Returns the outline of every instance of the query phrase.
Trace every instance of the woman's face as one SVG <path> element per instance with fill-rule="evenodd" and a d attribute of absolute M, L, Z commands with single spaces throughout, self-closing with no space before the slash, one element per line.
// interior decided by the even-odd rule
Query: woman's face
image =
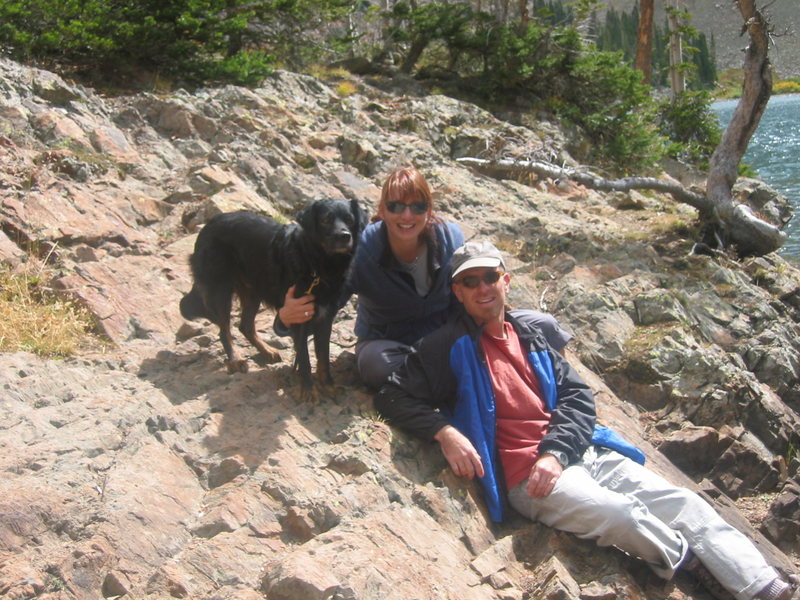
<path fill-rule="evenodd" d="M 404 197 L 384 203 L 379 210 L 379 217 L 385 222 L 389 237 L 396 242 L 416 242 L 425 230 L 431 213 L 431 206 L 423 201 L 415 194 L 411 194 Z"/>

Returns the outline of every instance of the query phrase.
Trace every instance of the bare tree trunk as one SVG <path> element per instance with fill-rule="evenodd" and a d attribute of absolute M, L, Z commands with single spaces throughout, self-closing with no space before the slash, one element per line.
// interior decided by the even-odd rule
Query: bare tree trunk
<path fill-rule="evenodd" d="M 668 8 L 668 22 L 670 31 L 669 46 L 669 71 L 672 94 L 674 98 L 685 90 L 685 78 L 683 70 L 680 66 L 683 60 L 681 25 L 678 13 L 681 9 L 682 0 L 670 0 L 670 4 Z"/>
<path fill-rule="evenodd" d="M 502 24 L 505 25 L 508 23 L 509 15 L 509 0 L 500 0 L 500 8 L 499 19 Z"/>
<path fill-rule="evenodd" d="M 407 74 L 411 73 L 413 70 L 423 52 L 430 42 L 430 38 L 420 35 L 415 38 L 402 64 L 401 63 L 400 71 Z"/>
<path fill-rule="evenodd" d="M 379 4 L 381 17 L 381 48 L 373 57 L 372 62 L 378 64 L 388 61 L 394 49 L 394 41 L 390 33 L 392 23 L 390 17 L 387 16 L 392 6 L 391 0 L 380 0 Z"/>
<path fill-rule="evenodd" d="M 757 7 L 755 0 L 736 0 L 744 22 L 742 33 L 747 32 L 751 41 L 745 51 L 743 88 L 741 97 L 721 141 L 711 156 L 706 191 L 706 195 L 714 206 L 713 215 L 704 215 L 711 223 L 719 225 L 725 242 L 736 246 L 742 254 L 762 255 L 778 249 L 785 242 L 785 233 L 770 225 L 759 220 L 743 205 L 734 205 L 731 191 L 738 175 L 738 167 L 753 134 L 756 130 L 771 94 L 772 82 L 771 70 L 768 56 L 769 26 Z"/>
<path fill-rule="evenodd" d="M 643 82 L 650 85 L 652 77 L 652 59 L 653 37 L 654 5 L 654 0 L 640 0 L 639 13 L 639 19 L 635 63 L 635 68 L 643 73 Z"/>
<path fill-rule="evenodd" d="M 499 159 L 493 160 L 468 157 L 455 159 L 459 163 L 479 169 L 495 176 L 505 176 L 511 173 L 534 173 L 539 176 L 554 179 L 568 179 L 591 189 L 601 191 L 627 191 L 637 189 L 648 189 L 669 194 L 677 201 L 693 207 L 702 215 L 715 214 L 716 206 L 709 196 L 694 192 L 677 183 L 652 177 L 631 177 L 619 179 L 606 179 L 589 172 L 572 168 L 562 167 L 541 161 L 532 161 Z M 785 234 L 774 226 L 758 218 L 745 205 L 738 205 L 731 212 L 728 229 L 740 232 L 741 237 L 736 244 L 741 255 L 762 255 L 775 250 L 781 246 L 785 238 Z"/>

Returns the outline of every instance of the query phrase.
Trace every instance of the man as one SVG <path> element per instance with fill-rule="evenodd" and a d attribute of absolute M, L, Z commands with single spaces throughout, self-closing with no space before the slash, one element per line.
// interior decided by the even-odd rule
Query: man
<path fill-rule="evenodd" d="M 794 591 L 764 559 L 748 538 L 725 522 L 704 500 L 689 490 L 675 486 L 641 465 L 644 456 L 611 431 L 596 425 L 594 400 L 590 389 L 533 324 L 519 321 L 504 307 L 510 283 L 501 253 L 491 243 L 467 243 L 453 254 L 452 291 L 463 306 L 442 328 L 422 339 L 403 365 L 376 396 L 376 409 L 388 422 L 423 438 L 437 441 L 452 470 L 459 476 L 480 477 L 491 518 L 502 520 L 504 494 L 515 510 L 532 519 L 604 545 L 612 545 L 646 561 L 656 573 L 668 580 L 679 567 L 690 569 L 718 598 L 731 594 L 738 600 L 789 600 Z"/>

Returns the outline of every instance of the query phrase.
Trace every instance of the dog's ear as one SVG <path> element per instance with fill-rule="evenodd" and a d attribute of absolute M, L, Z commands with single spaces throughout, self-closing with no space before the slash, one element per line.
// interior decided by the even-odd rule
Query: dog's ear
<path fill-rule="evenodd" d="M 295 220 L 305 232 L 313 236 L 315 234 L 317 221 L 316 216 L 317 202 L 315 201 L 308 205 L 298 213 Z"/>
<path fill-rule="evenodd" d="M 360 205 L 356 199 L 350 199 L 350 207 L 351 213 L 354 219 L 356 230 L 353 234 L 357 241 L 360 234 L 367 225 L 369 219 L 368 214 Z"/>

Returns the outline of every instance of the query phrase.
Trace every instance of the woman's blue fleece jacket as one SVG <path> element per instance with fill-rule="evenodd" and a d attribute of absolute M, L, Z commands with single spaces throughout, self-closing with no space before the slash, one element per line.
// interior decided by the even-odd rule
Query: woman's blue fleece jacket
<path fill-rule="evenodd" d="M 448 222 L 433 222 L 428 237 L 428 265 L 431 276 L 431 288 L 423 298 L 417 293 L 411 276 L 402 266 L 391 251 L 384 221 L 369 224 L 362 233 L 338 307 L 342 308 L 354 293 L 358 295 L 355 333 L 359 341 L 382 339 L 392 340 L 409 346 L 445 323 L 450 312 L 458 304 L 450 290 L 450 266 L 453 252 L 464 243 L 464 235 L 456 224 Z M 274 323 L 275 333 L 282 336 L 289 335 L 289 330 L 276 315 Z"/>
<path fill-rule="evenodd" d="M 430 291 L 422 298 L 415 290 L 413 279 L 400 264 L 391 251 L 385 224 L 381 221 L 369 225 L 362 233 L 345 289 L 342 306 L 353 293 L 358 294 L 357 315 L 355 327 L 355 334 L 359 340 L 387 339 L 410 345 L 444 324 L 451 310 L 457 303 L 450 290 L 450 265 L 453 252 L 464 243 L 463 233 L 456 224 L 433 222 L 429 238 L 428 265 L 432 280 Z"/>

